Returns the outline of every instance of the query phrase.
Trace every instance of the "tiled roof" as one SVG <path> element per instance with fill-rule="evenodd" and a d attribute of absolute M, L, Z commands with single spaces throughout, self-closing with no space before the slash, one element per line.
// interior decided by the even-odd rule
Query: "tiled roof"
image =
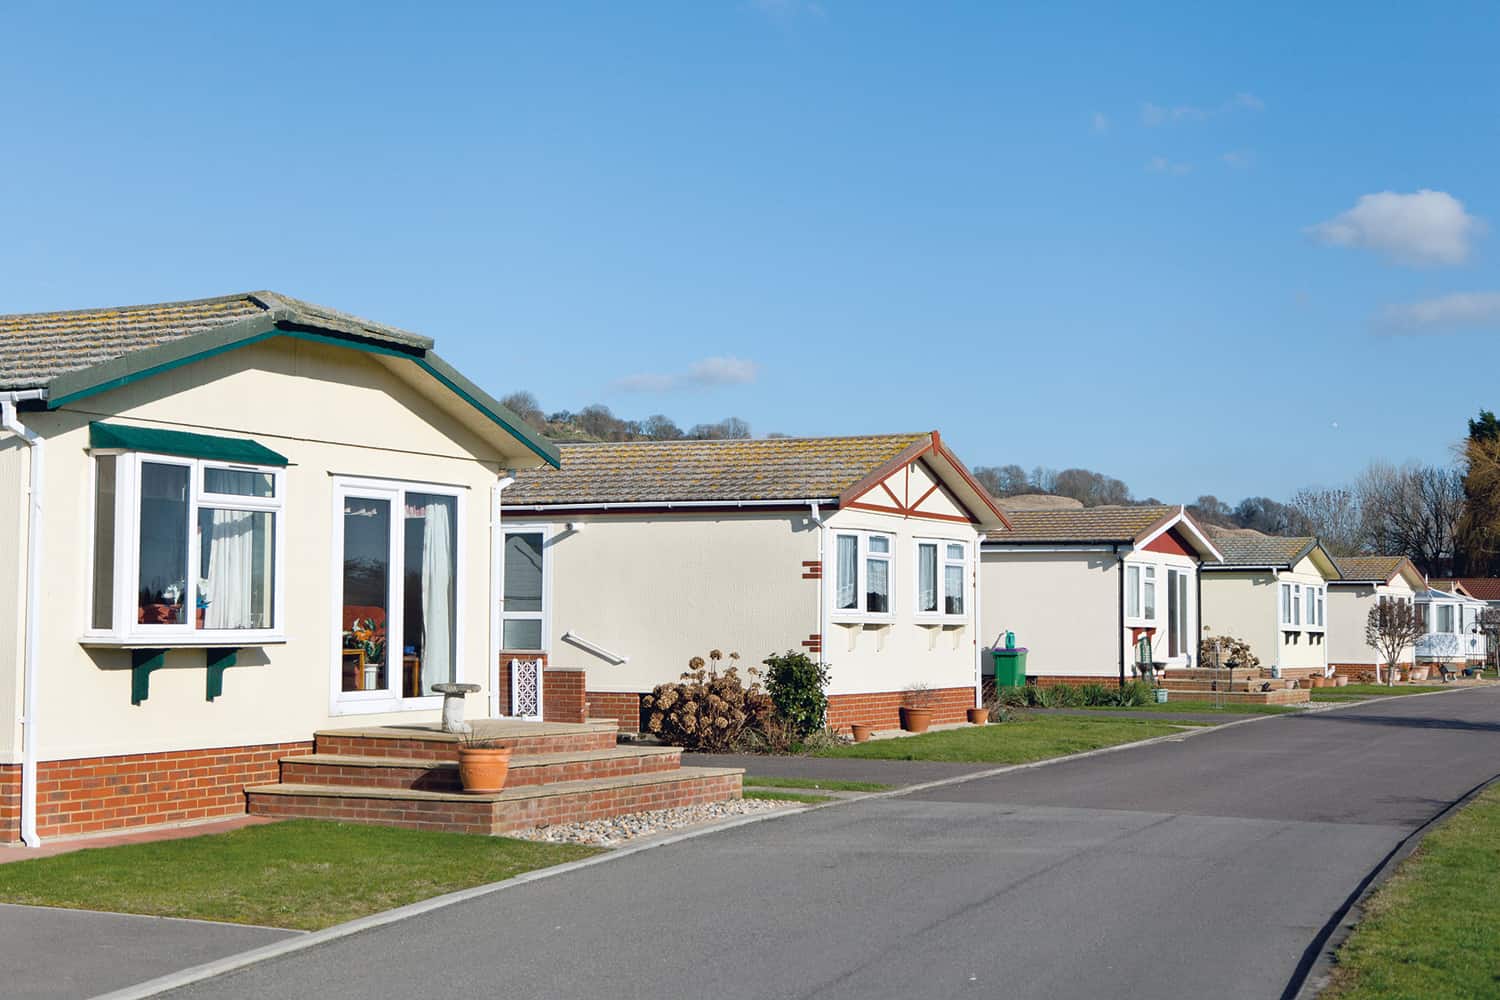
<path fill-rule="evenodd" d="M 986 538 L 999 542 L 1132 542 L 1168 518 L 1178 513 L 1180 508 L 1166 505 L 1106 506 L 1069 510 L 1009 510 L 1006 515 L 1014 530 L 989 532 Z"/>
<path fill-rule="evenodd" d="M 561 468 L 521 470 L 502 496 L 505 506 L 833 499 L 906 450 L 931 441 L 930 433 L 883 436 L 696 441 L 560 444 Z"/>
<path fill-rule="evenodd" d="M 192 301 L 43 313 L 0 315 L 0 390 L 40 388 L 58 376 L 90 368 L 131 354 L 259 317 L 328 328 L 371 340 L 424 350 L 433 346 L 428 338 L 274 293 L 260 291 Z"/>
<path fill-rule="evenodd" d="M 1317 544 L 1317 539 L 1309 536 L 1293 537 L 1267 535 L 1253 530 L 1210 527 L 1208 531 L 1210 537 L 1223 556 L 1223 561 L 1216 568 L 1228 568 L 1236 566 L 1269 566 L 1286 567 L 1292 565 L 1298 558 Z"/>
<path fill-rule="evenodd" d="M 1459 578 L 1459 582 L 1467 592 L 1476 598 L 1486 601 L 1500 601 L 1500 578 L 1488 577 L 1468 577 Z M 1430 581 L 1435 585 L 1440 581 Z"/>
<path fill-rule="evenodd" d="M 1344 581 L 1358 581 L 1362 582 L 1375 581 L 1385 582 L 1392 578 L 1405 560 L 1405 556 L 1390 556 L 1369 555 L 1365 556 L 1338 556 L 1333 559 Z"/>

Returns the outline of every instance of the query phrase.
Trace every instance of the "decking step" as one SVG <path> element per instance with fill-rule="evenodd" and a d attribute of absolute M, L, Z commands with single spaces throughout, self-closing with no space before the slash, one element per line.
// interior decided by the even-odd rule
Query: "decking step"
<path fill-rule="evenodd" d="M 301 817 L 461 832 L 491 834 L 549 824 L 583 821 L 633 812 L 740 798 L 743 769 L 690 767 L 660 772 L 506 788 L 496 795 L 476 795 L 454 792 L 328 784 L 285 783 L 246 787 L 248 812 L 255 815 L 283 818 Z"/>
<path fill-rule="evenodd" d="M 316 753 L 355 756 L 377 756 L 432 760 L 454 760 L 462 739 L 458 735 L 441 732 L 436 725 L 382 726 L 318 731 L 314 736 Z M 612 748 L 617 744 L 618 720 L 591 720 L 585 723 L 542 723 L 500 719 L 472 720 L 472 724 L 481 735 L 503 741 L 512 748 L 513 758 L 533 754 L 581 751 Z"/>
<path fill-rule="evenodd" d="M 451 760 L 314 753 L 284 757 L 281 762 L 281 783 L 446 791 L 459 791 L 460 785 L 457 761 Z M 510 787 L 668 771 L 680 768 L 681 748 L 616 746 L 606 749 L 513 755 L 507 780 Z"/>

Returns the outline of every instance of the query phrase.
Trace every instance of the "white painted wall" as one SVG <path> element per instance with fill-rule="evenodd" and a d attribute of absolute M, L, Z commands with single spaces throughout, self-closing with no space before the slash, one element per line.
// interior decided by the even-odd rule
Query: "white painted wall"
<path fill-rule="evenodd" d="M 1119 562 L 1112 552 L 988 552 L 984 554 L 981 585 L 981 645 L 992 645 L 1005 630 L 1016 632 L 1017 645 L 1028 648 L 1027 673 L 1034 675 L 1094 676 L 1118 681 L 1120 642 L 1128 643 L 1128 633 L 1121 639 L 1119 624 Z"/>
<path fill-rule="evenodd" d="M 1411 600 L 1414 595 L 1413 589 L 1399 574 L 1392 583 L 1377 585 L 1334 584 L 1329 587 L 1328 615 L 1329 619 L 1329 659 L 1330 663 L 1376 664 L 1380 657 L 1376 650 L 1365 642 L 1365 631 L 1369 613 L 1381 597 Z M 1404 662 L 1411 662 L 1412 648 L 1408 646 L 1400 658 Z"/>

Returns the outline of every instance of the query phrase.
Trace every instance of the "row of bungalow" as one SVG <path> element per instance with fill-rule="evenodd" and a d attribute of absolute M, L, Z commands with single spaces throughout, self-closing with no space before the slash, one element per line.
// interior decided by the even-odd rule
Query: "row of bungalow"
<path fill-rule="evenodd" d="M 430 338 L 265 291 L 182 303 L 0 317 L 0 759 L 0 840 L 204 819 L 244 811 L 246 785 L 276 781 L 281 758 L 313 749 L 314 734 L 431 724 L 442 709 L 434 684 L 472 683 L 489 715 L 638 727 L 642 696 L 712 649 L 737 652 L 752 666 L 770 654 L 799 649 L 829 665 L 829 725 L 895 726 L 898 709 L 919 692 L 940 721 L 959 721 L 979 701 L 997 636 L 1012 631 L 1029 650 L 1029 677 L 1040 682 L 1126 681 L 1147 660 L 1170 676 L 1198 669 L 1204 634 L 1243 639 L 1274 678 L 1372 667 L 1361 624 L 1370 602 L 1391 597 L 1428 605 L 1431 634 L 1412 655 L 1474 656 L 1478 602 L 1461 582 L 1431 586 L 1401 557 L 1336 560 L 1316 541 L 1205 528 L 1180 507 L 1148 506 L 1039 511 L 1001 505 L 936 433 L 796 439 L 553 444 L 434 353 Z"/>

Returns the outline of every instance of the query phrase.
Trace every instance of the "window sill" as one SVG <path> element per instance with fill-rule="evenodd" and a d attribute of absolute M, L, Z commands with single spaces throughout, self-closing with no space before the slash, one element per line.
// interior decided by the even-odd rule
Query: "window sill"
<path fill-rule="evenodd" d="M 914 622 L 920 626 L 932 627 L 936 626 L 947 627 L 963 627 L 969 623 L 969 616 L 960 614 L 958 615 L 920 615 L 914 616 Z"/>
<path fill-rule="evenodd" d="M 144 636 L 137 634 L 122 637 L 114 636 L 85 636 L 79 639 L 79 644 L 86 648 L 141 649 L 170 649 L 243 648 L 285 644 L 287 640 L 284 634 L 270 634 L 258 632 L 250 634 L 218 633 L 211 634 Z"/>
<path fill-rule="evenodd" d="M 832 624 L 853 626 L 864 625 L 893 625 L 896 620 L 895 615 L 891 614 L 870 615 L 866 614 L 857 615 L 843 614 L 836 614 L 830 618 Z"/>

